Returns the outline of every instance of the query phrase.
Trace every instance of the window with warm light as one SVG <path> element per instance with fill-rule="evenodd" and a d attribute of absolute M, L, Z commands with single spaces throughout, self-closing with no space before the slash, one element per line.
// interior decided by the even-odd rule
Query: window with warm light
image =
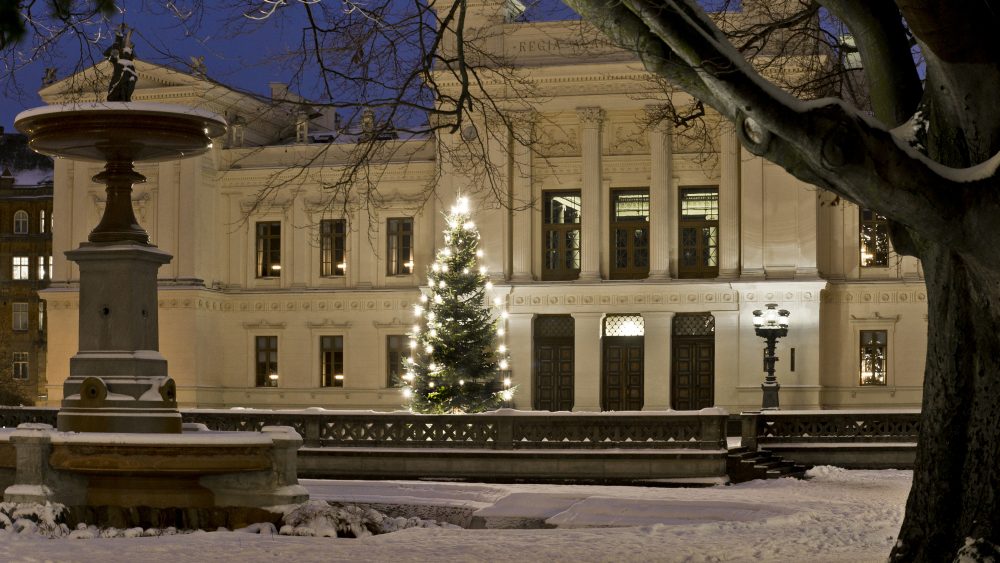
<path fill-rule="evenodd" d="M 14 215 L 14 219 L 13 228 L 14 234 L 28 234 L 29 230 L 29 216 L 27 212 L 23 210 L 17 210 Z"/>
<path fill-rule="evenodd" d="M 408 337 L 405 335 L 388 335 L 386 338 L 386 375 L 387 387 L 397 387 L 401 383 L 402 363 L 409 354 Z"/>
<path fill-rule="evenodd" d="M 29 263 L 29 256 L 14 256 L 12 259 L 12 280 L 30 280 Z"/>
<path fill-rule="evenodd" d="M 16 380 L 29 380 L 29 356 L 28 352 L 13 352 L 12 356 L 13 360 L 12 367 L 12 377 Z"/>
<path fill-rule="evenodd" d="M 679 222 L 679 248 L 678 274 L 679 278 L 713 278 L 718 275 L 719 207 L 719 195 L 717 187 L 693 187 L 680 189 Z"/>
<path fill-rule="evenodd" d="M 29 327 L 29 314 L 28 310 L 29 304 L 26 302 L 16 302 L 12 304 L 12 330 L 17 331 L 27 331 Z"/>
<path fill-rule="evenodd" d="M 860 386 L 883 386 L 887 384 L 887 346 L 888 334 L 886 330 L 861 330 L 860 335 Z"/>
<path fill-rule="evenodd" d="M 39 215 L 39 232 L 44 234 L 48 232 L 48 226 L 46 222 L 46 210 L 40 210 Z"/>
<path fill-rule="evenodd" d="M 414 265 L 413 260 L 413 218 L 389 218 L 387 222 L 387 274 L 391 276 L 412 274 Z"/>
<path fill-rule="evenodd" d="M 865 268 L 880 267 L 889 267 L 889 236 L 887 219 L 871 210 L 865 209 L 860 209 L 859 232 L 860 258 L 860 265 Z"/>
<path fill-rule="evenodd" d="M 278 340 L 277 336 L 255 336 L 256 366 L 255 370 L 257 387 L 277 387 L 279 378 L 278 369 Z"/>
<path fill-rule="evenodd" d="M 39 300 L 38 305 L 38 330 L 39 334 L 44 333 L 45 329 L 46 321 L 46 301 L 42 300 Z"/>
<path fill-rule="evenodd" d="M 279 277 L 281 273 L 281 225 L 279 221 L 256 222 L 256 277 L 261 278 Z"/>
<path fill-rule="evenodd" d="M 52 278 L 53 267 L 52 260 L 52 256 L 40 256 L 38 259 L 38 280 L 48 280 Z"/>
<path fill-rule="evenodd" d="M 346 271 L 346 221 L 342 219 L 336 220 L 321 220 L 320 225 L 320 276 L 327 277 L 345 276 Z"/>
<path fill-rule="evenodd" d="M 542 280 L 574 280 L 578 278 L 581 266 L 581 214 L 582 200 L 580 191 L 545 191 L 543 195 L 543 214 L 542 237 L 543 245 Z"/>
<path fill-rule="evenodd" d="M 320 354 L 321 386 L 326 387 L 344 387 L 344 337 L 341 335 L 326 335 L 320 337 Z"/>
<path fill-rule="evenodd" d="M 649 216 L 649 193 L 647 189 L 631 190 L 616 190 L 611 193 L 611 222 L 610 226 L 611 240 L 611 267 L 610 278 L 615 279 L 638 279 L 647 277 L 649 270 L 650 233 Z"/>

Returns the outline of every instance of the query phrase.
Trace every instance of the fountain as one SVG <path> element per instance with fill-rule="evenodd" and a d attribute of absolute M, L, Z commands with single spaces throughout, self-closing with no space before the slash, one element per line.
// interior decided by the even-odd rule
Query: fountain
<path fill-rule="evenodd" d="M 289 427 L 266 427 L 259 433 L 183 432 L 173 380 L 168 376 L 166 359 L 158 352 L 157 269 L 172 257 L 149 243 L 148 233 L 138 224 L 131 202 L 132 185 L 146 180 L 133 165 L 202 155 L 211 147 L 211 139 L 225 134 L 226 122 L 215 114 L 186 107 L 129 101 L 136 79 L 129 36 L 121 31 L 106 54 L 116 67 L 107 99 L 116 101 L 54 105 L 21 112 L 14 125 L 28 136 L 31 148 L 46 155 L 106 164 L 93 181 L 106 184 L 107 199 L 103 217 L 80 248 L 65 253 L 80 269 L 79 352 L 72 358 L 56 429 L 40 424 L 22 424 L 16 430 L 0 433 L 0 481 L 5 501 L 26 502 L 56 501 L 85 513 L 95 507 L 147 507 L 161 515 L 151 518 L 162 524 L 164 511 L 180 512 L 176 519 L 191 522 L 190 510 L 209 509 L 218 525 L 237 525 L 249 509 L 302 502 L 309 497 L 296 479 L 296 452 L 303 440 Z"/>

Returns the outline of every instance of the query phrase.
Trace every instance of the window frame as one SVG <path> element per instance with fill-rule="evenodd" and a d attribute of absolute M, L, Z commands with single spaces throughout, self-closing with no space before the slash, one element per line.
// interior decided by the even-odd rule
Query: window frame
<path fill-rule="evenodd" d="M 858 221 L 859 267 L 866 270 L 883 268 L 889 268 L 892 251 L 888 230 L 888 220 L 873 210 L 858 207 Z M 878 240 L 879 236 L 883 237 L 885 248 L 882 263 L 875 260 L 879 257 Z M 871 245 L 866 245 L 864 241 L 866 228 L 870 228 L 876 238 Z M 875 247 L 873 253 L 869 253 L 871 258 L 867 264 L 865 258 L 866 248 Z M 871 216 L 866 218 L 866 214 Z"/>
<path fill-rule="evenodd" d="M 30 361 L 28 352 L 14 351 L 16 352 L 12 352 L 12 379 L 19 381 L 26 381 L 30 380 Z M 19 374 L 19 372 L 24 372 Z"/>
<path fill-rule="evenodd" d="M 48 233 L 48 227 L 46 223 L 46 216 L 47 214 L 45 209 L 41 209 L 39 213 L 39 233 L 44 234 Z"/>
<path fill-rule="evenodd" d="M 386 363 L 385 378 L 386 388 L 396 388 L 401 386 L 403 373 L 402 368 L 402 363 L 406 357 L 409 357 L 409 335 L 397 333 L 385 334 L 384 345 L 385 343 L 385 352 L 384 356 Z M 391 343 L 394 339 L 398 339 L 399 343 L 398 350 L 398 354 L 394 359 L 394 348 Z M 397 371 L 396 381 L 393 381 L 394 366 Z"/>
<path fill-rule="evenodd" d="M 344 334 L 321 334 L 318 341 L 319 357 L 320 387 L 327 388 L 343 388 L 345 379 L 345 357 L 346 351 Z M 327 349 L 324 345 L 324 340 L 331 339 L 333 343 L 332 349 Z M 339 361 L 337 358 L 338 352 L 336 343 L 339 342 Z M 327 373 L 327 367 L 329 364 L 332 368 L 331 372 Z M 327 353 L 332 354 L 328 363 Z M 339 371 L 337 368 L 339 363 Z"/>
<path fill-rule="evenodd" d="M 28 302 L 12 302 L 12 331 L 19 332 L 27 332 L 30 328 L 30 317 L 29 319 L 30 306 Z"/>
<path fill-rule="evenodd" d="M 708 279 L 717 278 L 719 274 L 720 238 L 721 225 L 719 221 L 720 201 L 721 194 L 718 185 L 680 186 L 677 191 L 678 235 L 677 243 L 678 247 L 677 270 L 678 278 L 685 279 Z M 684 203 L 686 194 L 715 192 L 715 219 L 708 219 L 709 215 L 703 215 L 701 219 L 696 219 L 697 215 L 684 215 Z M 695 229 L 695 266 L 688 266 L 684 264 L 684 229 Z M 706 245 L 704 239 L 705 229 L 714 229 L 714 247 L 711 244 Z M 710 252 L 713 247 L 714 249 L 714 265 L 706 265 L 706 252 Z"/>
<path fill-rule="evenodd" d="M 280 373 L 279 368 L 280 364 L 279 359 L 280 342 L 278 334 L 261 334 L 252 336 L 254 344 L 254 361 L 255 388 L 274 388 L 279 387 Z M 266 353 L 269 357 L 262 362 L 261 355 Z M 279 375 L 279 378 L 270 378 L 271 374 Z"/>
<path fill-rule="evenodd" d="M 322 219 L 319 226 L 320 252 L 320 277 L 328 277 L 341 278 L 346 275 L 347 261 L 347 232 L 345 219 Z"/>
<path fill-rule="evenodd" d="M 651 247 L 650 226 L 650 196 L 648 188 L 616 188 L 609 191 L 609 279 L 643 279 L 648 277 Z M 623 218 L 618 217 L 618 197 L 629 195 L 645 195 L 646 212 L 645 219 Z M 643 247 L 637 247 L 634 234 L 638 229 L 645 233 L 645 266 L 637 265 L 637 256 L 641 251 Z M 626 231 L 624 252 L 626 263 L 623 267 L 618 264 L 618 254 L 620 247 L 618 237 L 619 231 Z"/>
<path fill-rule="evenodd" d="M 260 279 L 273 279 L 280 278 L 282 266 L 281 235 L 281 221 L 256 221 L 255 226 L 255 278 Z"/>
<path fill-rule="evenodd" d="M 25 255 L 16 255 L 11 257 L 12 263 L 11 277 L 12 281 L 31 281 L 30 270 L 30 265 L 31 261 L 29 256 Z M 24 263 L 19 263 L 22 259 Z"/>
<path fill-rule="evenodd" d="M 583 223 L 582 218 L 583 205 L 582 190 L 542 190 L 541 221 L 541 277 L 543 281 L 569 281 L 578 279 L 581 270 L 583 249 L 582 236 Z M 549 211 L 551 203 L 556 197 L 576 197 L 579 201 L 579 208 L 576 221 L 559 223 L 549 221 L 552 215 Z M 569 233 L 575 232 L 579 246 L 576 250 L 577 258 L 577 268 L 570 268 L 566 266 L 568 254 L 571 250 L 566 243 L 570 238 Z M 555 252 L 557 267 L 550 267 L 549 254 Z M 548 243 L 553 233 L 557 243 L 555 248 L 550 248 Z"/>
<path fill-rule="evenodd" d="M 415 222 L 413 217 L 391 217 L 386 219 L 386 276 L 408 276 L 414 273 L 414 244 L 415 240 L 414 231 Z"/>
<path fill-rule="evenodd" d="M 866 328 L 858 331 L 858 339 L 859 353 L 857 357 L 858 363 L 858 385 L 861 387 L 872 388 L 883 388 L 888 386 L 889 364 L 889 330 L 882 328 Z M 882 365 L 883 365 L 881 382 L 875 381 L 865 382 L 866 352 L 867 348 L 882 349 Z M 870 336 L 872 335 L 881 334 L 882 344 L 880 345 L 871 341 L 868 345 L 865 344 L 866 334 Z"/>
<path fill-rule="evenodd" d="M 13 215 L 13 234 L 18 235 L 25 235 L 30 234 L 30 217 L 27 211 L 19 208 Z"/>

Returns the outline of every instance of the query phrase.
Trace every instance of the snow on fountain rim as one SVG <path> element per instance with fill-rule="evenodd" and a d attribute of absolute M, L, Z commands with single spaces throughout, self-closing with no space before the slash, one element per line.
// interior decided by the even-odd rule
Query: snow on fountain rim
<path fill-rule="evenodd" d="M 216 113 L 181 105 L 150 102 L 104 102 L 74 102 L 42 106 L 20 112 L 15 118 L 15 124 L 24 119 L 57 113 L 76 112 L 130 111 L 164 115 L 184 115 L 202 118 L 224 126 L 227 122 Z"/>

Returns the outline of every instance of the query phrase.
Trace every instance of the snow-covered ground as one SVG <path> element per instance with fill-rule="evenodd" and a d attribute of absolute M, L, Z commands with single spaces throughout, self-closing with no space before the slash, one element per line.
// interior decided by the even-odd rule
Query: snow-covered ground
<path fill-rule="evenodd" d="M 528 521 L 555 527 L 548 529 L 487 529 L 415 528 L 359 539 L 345 539 L 228 532 L 199 532 L 185 535 L 104 539 L 46 539 L 37 535 L 0 532 L 0 561 L 92 561 L 97 562 L 266 561 L 548 561 L 729 561 L 848 562 L 881 561 L 887 557 L 900 524 L 912 473 L 905 471 L 852 471 L 822 466 L 813 470 L 809 481 L 782 479 L 708 488 L 646 488 L 634 487 L 302 480 L 314 499 L 394 506 L 457 518 L 474 514 L 483 523 L 515 525 Z"/>

